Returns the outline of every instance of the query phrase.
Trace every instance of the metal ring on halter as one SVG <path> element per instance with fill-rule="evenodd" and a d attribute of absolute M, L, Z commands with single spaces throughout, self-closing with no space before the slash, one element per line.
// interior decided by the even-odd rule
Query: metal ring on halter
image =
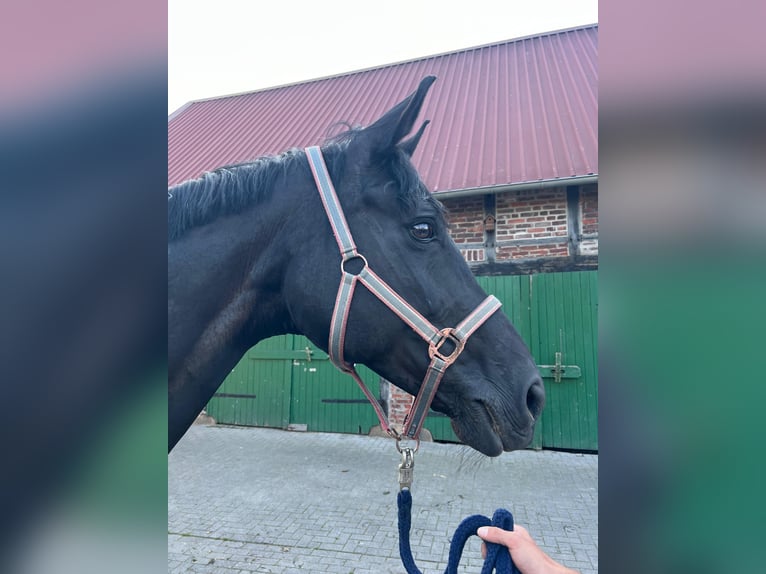
<path fill-rule="evenodd" d="M 441 337 L 435 344 L 430 345 L 428 350 L 430 358 L 432 359 L 436 357 L 449 364 L 455 361 L 463 350 L 466 341 L 457 337 L 455 328 L 445 328 L 440 331 Z M 441 347 L 448 341 L 450 341 L 455 345 L 455 349 L 449 355 L 445 355 L 440 352 Z"/>
<path fill-rule="evenodd" d="M 405 437 L 401 437 L 396 438 L 396 447 L 399 453 L 403 453 L 403 450 L 409 450 L 414 453 L 418 452 L 420 445 L 420 439 L 418 438 L 414 439 L 410 439 Z M 415 448 L 404 447 L 403 449 L 400 443 L 403 441 L 415 441 Z"/>
<path fill-rule="evenodd" d="M 366 259 L 363 255 L 354 252 L 343 258 L 340 265 L 341 271 L 344 274 L 349 274 L 355 276 L 361 274 L 364 269 L 368 267 L 368 263 Z M 345 265 L 350 261 L 356 260 L 358 259 L 362 261 L 362 268 L 358 272 L 354 273 L 346 270 Z"/>

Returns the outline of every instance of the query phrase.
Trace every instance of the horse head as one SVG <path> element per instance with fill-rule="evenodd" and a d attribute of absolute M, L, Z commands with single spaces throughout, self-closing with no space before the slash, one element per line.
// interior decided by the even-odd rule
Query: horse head
<path fill-rule="evenodd" d="M 444 208 L 427 190 L 410 160 L 424 132 L 427 121 L 409 138 L 434 77 L 425 78 L 416 91 L 366 128 L 353 130 L 321 147 L 342 209 L 362 260 L 415 310 L 439 329 L 456 326 L 487 298 L 450 236 Z M 446 371 L 431 406 L 450 417 L 458 438 L 489 457 L 529 445 L 545 400 L 544 386 L 528 349 L 506 315 L 494 312 L 471 336 L 456 361 Z M 327 351 L 331 322 L 342 272 L 341 257 L 331 224 L 323 214 L 323 206 L 312 180 L 313 191 L 293 209 L 290 242 L 284 246 L 291 258 L 281 282 L 282 296 L 293 328 Z M 417 394 L 430 361 L 428 346 L 421 337 L 367 289 L 357 288 L 348 310 L 342 350 L 346 363 L 362 363 L 408 393 Z"/>

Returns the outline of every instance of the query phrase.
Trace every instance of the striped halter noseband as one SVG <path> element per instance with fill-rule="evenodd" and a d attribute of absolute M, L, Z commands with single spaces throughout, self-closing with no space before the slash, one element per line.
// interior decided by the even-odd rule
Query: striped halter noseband
<path fill-rule="evenodd" d="M 331 321 L 329 340 L 329 358 L 337 368 L 353 377 L 375 410 L 383 430 L 398 440 L 405 438 L 418 441 L 420 431 L 446 369 L 456 361 L 463 349 L 467 340 L 502 304 L 493 296 L 489 296 L 455 328 L 438 329 L 432 324 L 371 270 L 364 256 L 358 252 L 319 147 L 306 147 L 306 154 L 328 218 L 341 253 L 341 270 L 342 276 Z M 344 360 L 344 342 L 347 323 L 354 291 L 358 282 L 363 285 L 426 341 L 431 361 L 418 394 L 406 418 L 402 434 L 390 427 L 379 403 L 360 378 L 353 365 Z M 442 351 L 443 345 L 449 341 L 455 348 L 446 356 Z M 359 272 L 350 272 L 347 264 L 356 260 L 356 266 L 362 266 Z"/>

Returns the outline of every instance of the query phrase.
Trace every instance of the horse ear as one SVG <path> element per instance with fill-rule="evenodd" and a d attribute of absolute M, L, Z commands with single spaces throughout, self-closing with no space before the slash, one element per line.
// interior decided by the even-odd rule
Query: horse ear
<path fill-rule="evenodd" d="M 391 149 L 399 143 L 411 130 L 419 113 L 426 95 L 432 83 L 436 80 L 436 76 L 427 76 L 420 83 L 416 91 L 390 110 L 374 123 L 363 130 L 359 138 L 367 147 L 369 152 L 375 153 Z M 414 145 L 410 146 L 413 151 L 419 137 L 418 133 L 409 142 L 414 140 Z M 418 131 L 422 136 L 424 126 Z"/>
<path fill-rule="evenodd" d="M 430 120 L 425 120 L 415 135 L 399 144 L 399 147 L 410 157 L 412 156 L 421 138 L 425 129 L 430 122 Z"/>

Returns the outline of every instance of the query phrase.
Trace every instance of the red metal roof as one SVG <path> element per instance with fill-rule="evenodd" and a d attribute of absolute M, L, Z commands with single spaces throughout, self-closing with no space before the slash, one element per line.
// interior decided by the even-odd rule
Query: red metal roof
<path fill-rule="evenodd" d="M 592 25 L 442 54 L 401 63 L 249 93 L 191 102 L 168 118 L 168 184 L 178 183 L 219 166 L 322 142 L 339 120 L 355 125 L 368 125 L 416 88 L 422 77 L 432 74 L 438 77 L 427 97 L 419 119 L 432 119 L 413 159 L 428 188 L 436 192 L 598 174 L 597 135 L 597 66 L 598 26 Z"/>

